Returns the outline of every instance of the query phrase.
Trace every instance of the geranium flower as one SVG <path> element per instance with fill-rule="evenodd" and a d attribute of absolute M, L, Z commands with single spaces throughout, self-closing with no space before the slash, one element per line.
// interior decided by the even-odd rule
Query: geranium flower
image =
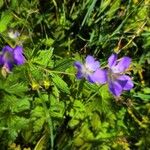
<path fill-rule="evenodd" d="M 113 54 L 109 57 L 108 62 L 108 69 L 107 71 L 104 69 L 100 71 L 104 73 L 100 73 L 99 76 L 104 76 L 100 78 L 106 79 L 105 82 L 107 82 L 109 86 L 109 89 L 112 94 L 116 96 L 120 96 L 124 89 L 125 90 L 129 90 L 133 88 L 133 83 L 131 79 L 128 75 L 125 75 L 125 71 L 128 69 L 131 62 L 131 60 L 130 58 L 125 56 L 126 57 L 124 57 L 119 60 L 117 60 L 117 54 Z"/>
<path fill-rule="evenodd" d="M 78 79 L 85 78 L 90 82 L 93 83 L 100 81 L 98 82 L 101 83 L 99 82 L 103 83 L 103 80 L 105 80 L 99 77 L 99 73 L 101 73 L 101 69 L 99 68 L 100 66 L 100 62 L 95 60 L 93 56 L 88 55 L 85 60 L 85 63 L 83 64 L 79 62 L 75 62 L 74 64 L 75 66 L 78 70 L 76 76 Z"/>
<path fill-rule="evenodd" d="M 0 65 L 4 67 L 2 68 L 6 70 L 6 72 L 10 72 L 12 69 L 14 65 L 20 65 L 24 64 L 25 60 L 24 56 L 23 55 L 23 48 L 21 46 L 17 46 L 14 48 L 9 47 L 11 46 L 5 46 L 2 50 L 2 52 L 0 54 Z"/>

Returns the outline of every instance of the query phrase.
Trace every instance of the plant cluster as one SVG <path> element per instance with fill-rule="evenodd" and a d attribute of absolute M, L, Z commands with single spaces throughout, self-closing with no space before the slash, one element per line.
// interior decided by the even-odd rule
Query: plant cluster
<path fill-rule="evenodd" d="M 51 1 L 47 0 L 0 0 L 0 109 L 0 145 L 2 150 L 48 150 L 46 149 L 56 150 L 148 150 L 150 147 L 150 83 L 149 77 L 150 71 L 150 18 L 149 14 L 150 0 L 80 0 L 71 1 L 61 0 L 55 0 Z"/>

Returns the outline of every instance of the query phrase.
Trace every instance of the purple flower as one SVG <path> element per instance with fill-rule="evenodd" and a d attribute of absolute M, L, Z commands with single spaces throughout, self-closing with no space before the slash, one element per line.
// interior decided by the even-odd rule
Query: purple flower
<path fill-rule="evenodd" d="M 100 71 L 101 73 L 100 65 L 99 61 L 96 61 L 93 56 L 88 55 L 85 60 L 85 63 L 83 64 L 79 62 L 75 62 L 74 64 L 77 69 L 78 69 L 76 76 L 78 79 L 85 78 L 86 78 L 89 82 L 94 83 L 100 80 L 99 75 Z M 103 79 L 101 79 L 102 84 L 103 83 Z"/>
<path fill-rule="evenodd" d="M 0 54 L 0 65 L 3 66 L 4 69 L 8 72 L 10 72 L 12 69 L 14 65 L 20 65 L 24 64 L 25 60 L 25 59 L 22 53 L 23 53 L 23 48 L 21 46 L 17 46 L 14 48 L 9 47 L 11 46 L 5 46 L 2 50 L 2 52 Z"/>
<path fill-rule="evenodd" d="M 126 57 L 124 57 L 119 60 L 117 60 L 117 54 L 113 54 L 109 57 L 108 62 L 108 67 L 109 67 L 107 71 L 105 69 L 101 70 L 101 72 L 99 74 L 100 78 L 99 76 L 99 81 L 101 81 L 100 77 L 101 78 L 106 79 L 105 81 L 103 79 L 103 82 L 106 82 L 108 83 L 110 92 L 114 95 L 116 96 L 120 96 L 123 90 L 129 90 L 133 88 L 133 83 L 131 79 L 128 75 L 125 75 L 126 68 L 127 69 L 128 69 L 131 62 L 131 60 L 130 58 L 125 56 Z"/>

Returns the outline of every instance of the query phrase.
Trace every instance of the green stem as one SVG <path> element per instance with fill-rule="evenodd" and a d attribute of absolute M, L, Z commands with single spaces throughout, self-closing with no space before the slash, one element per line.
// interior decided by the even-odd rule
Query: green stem
<path fill-rule="evenodd" d="M 94 94 L 89 97 L 86 102 L 88 102 L 93 98 L 99 93 L 99 89 L 104 85 L 101 85 Z"/>
<path fill-rule="evenodd" d="M 39 66 L 37 66 L 47 72 L 51 73 L 62 74 L 74 76 L 76 75 L 72 73 L 61 72 L 63 71 L 50 70 L 45 68 L 43 68 Z"/>
<path fill-rule="evenodd" d="M 53 126 L 52 119 L 49 113 L 49 111 L 45 103 L 43 98 L 42 97 L 42 96 L 39 91 L 40 90 L 37 90 L 38 94 L 38 95 L 42 100 L 42 104 L 45 111 L 46 117 L 47 120 L 50 133 L 51 145 L 51 150 L 55 149 L 54 148 L 54 139 L 53 130 Z"/>
<path fill-rule="evenodd" d="M 59 71 L 51 70 L 43 69 L 45 70 L 53 73 L 62 74 L 70 75 L 75 76 L 75 75 L 76 74 L 63 72 Z"/>

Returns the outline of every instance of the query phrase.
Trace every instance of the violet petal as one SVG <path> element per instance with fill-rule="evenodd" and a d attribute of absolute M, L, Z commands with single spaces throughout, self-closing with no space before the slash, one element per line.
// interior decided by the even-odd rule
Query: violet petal
<path fill-rule="evenodd" d="M 22 53 L 23 52 L 23 48 L 20 46 L 16 46 L 16 48 L 14 50 L 14 61 L 16 62 L 13 62 L 17 65 L 20 65 L 24 64 L 25 60 L 25 59 Z"/>
<path fill-rule="evenodd" d="M 78 70 L 76 75 L 77 79 L 79 79 L 83 78 L 84 75 L 83 74 L 81 71 L 82 70 Z"/>
<path fill-rule="evenodd" d="M 4 64 L 3 57 L 4 56 L 0 55 L 0 65 L 3 65 Z"/>
<path fill-rule="evenodd" d="M 127 57 L 123 57 L 118 63 L 116 66 L 114 66 L 111 68 L 114 73 L 121 73 L 125 71 L 129 66 L 131 62 L 131 58 Z"/>
<path fill-rule="evenodd" d="M 82 64 L 79 62 L 75 62 L 74 65 L 77 69 L 81 70 L 83 68 L 83 64 Z"/>
<path fill-rule="evenodd" d="M 128 75 L 123 75 L 121 76 L 116 80 L 121 84 L 121 85 L 123 89 L 124 90 L 128 90 L 132 89 L 134 85 L 131 79 Z"/>
<path fill-rule="evenodd" d="M 95 83 L 94 82 L 92 75 L 92 74 L 88 75 L 87 75 L 86 79 L 91 83 Z"/>
<path fill-rule="evenodd" d="M 13 53 L 13 48 L 12 48 L 9 46 L 5 46 L 4 48 L 3 46 L 2 53 L 8 52 Z"/>
<path fill-rule="evenodd" d="M 10 62 L 6 62 L 8 63 L 4 63 L 3 67 L 7 69 L 9 71 L 11 71 L 13 67 L 13 64 Z"/>
<path fill-rule="evenodd" d="M 108 64 L 110 68 L 115 65 L 116 65 L 117 58 L 117 54 L 112 54 L 108 59 Z"/>
<path fill-rule="evenodd" d="M 107 71 L 104 69 L 97 69 L 91 76 L 91 77 L 93 81 L 93 82 L 103 84 L 107 82 Z"/>
<path fill-rule="evenodd" d="M 94 57 L 89 55 L 86 57 L 85 63 L 85 67 L 90 71 L 96 71 L 100 66 L 100 65 L 99 61 L 95 61 Z"/>
<path fill-rule="evenodd" d="M 116 96 L 120 96 L 122 92 L 122 90 L 123 90 L 121 86 L 118 82 L 114 81 L 110 81 L 109 84 L 109 89 L 112 94 Z"/>

